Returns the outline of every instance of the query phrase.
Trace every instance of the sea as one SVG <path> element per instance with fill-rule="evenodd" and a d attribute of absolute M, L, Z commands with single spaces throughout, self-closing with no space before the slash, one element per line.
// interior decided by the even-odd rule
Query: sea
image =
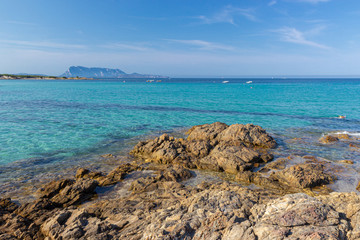
<path fill-rule="evenodd" d="M 53 80 L 0 80 L 0 194 L 16 193 L 20 189 L 31 189 L 43 182 L 68 174 L 73 174 L 79 166 L 106 171 L 123 159 L 129 159 L 128 152 L 138 141 L 165 133 L 172 133 L 180 136 L 191 126 L 219 121 L 229 124 L 238 123 L 242 124 L 251 123 L 262 126 L 276 139 L 279 144 L 275 157 L 312 155 L 329 161 L 350 160 L 355 162 L 351 166 L 352 176 L 358 175 L 360 168 L 360 151 L 351 149 L 346 141 L 326 147 L 317 140 L 327 134 L 346 133 L 360 140 L 360 79 L 350 78 L 247 78 L 217 78 L 175 78 L 150 81 L 143 79 Z M 111 154 L 117 157 L 115 162 L 103 157 L 104 154 Z M 342 191 L 354 190 L 350 187 L 338 186 Z M 339 115 L 347 117 L 341 119 Z"/>

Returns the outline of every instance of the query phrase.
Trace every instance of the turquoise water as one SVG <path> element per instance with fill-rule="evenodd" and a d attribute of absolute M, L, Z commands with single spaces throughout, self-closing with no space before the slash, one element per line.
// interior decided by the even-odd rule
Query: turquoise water
<path fill-rule="evenodd" d="M 328 132 L 337 131 L 360 132 L 360 79 L 252 79 L 253 84 L 245 84 L 246 79 L 229 79 L 229 84 L 222 84 L 223 79 L 172 79 L 161 82 L 147 83 L 143 80 L 109 81 L 88 81 L 0 80 L 0 179 L 12 180 L 15 171 L 19 176 L 25 171 L 33 177 L 39 174 L 37 170 L 48 171 L 61 165 L 79 164 L 95 155 L 116 151 L 131 146 L 134 140 L 150 134 L 155 134 L 176 129 L 181 129 L 194 125 L 219 121 L 229 124 L 236 123 L 254 123 L 264 127 L 283 143 L 283 149 L 319 154 L 330 159 L 352 158 L 360 161 L 359 153 L 347 152 L 342 149 L 328 149 L 319 153 L 316 144 L 311 146 L 286 144 L 286 139 L 301 137 L 313 140 Z M 337 115 L 346 115 L 347 119 L 337 119 Z"/>

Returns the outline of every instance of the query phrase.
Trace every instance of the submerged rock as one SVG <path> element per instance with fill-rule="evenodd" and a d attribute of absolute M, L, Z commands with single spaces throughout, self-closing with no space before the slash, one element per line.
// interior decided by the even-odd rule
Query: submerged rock
<path fill-rule="evenodd" d="M 339 141 L 339 138 L 331 135 L 326 135 L 322 137 L 319 140 L 320 143 L 327 144 L 331 144 Z"/>

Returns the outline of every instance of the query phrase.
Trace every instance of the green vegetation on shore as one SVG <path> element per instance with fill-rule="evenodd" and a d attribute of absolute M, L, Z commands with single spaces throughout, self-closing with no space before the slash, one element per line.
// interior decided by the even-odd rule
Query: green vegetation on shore
<path fill-rule="evenodd" d="M 71 79 L 80 79 L 85 80 L 83 79 L 88 79 L 90 78 L 78 77 L 61 77 L 55 76 L 37 75 L 30 75 L 32 74 L 27 75 L 23 75 L 7 74 L 0 74 L 0 79 L 11 79 L 9 80 L 16 79 L 38 79 L 51 80 L 60 79 L 64 80 Z"/>

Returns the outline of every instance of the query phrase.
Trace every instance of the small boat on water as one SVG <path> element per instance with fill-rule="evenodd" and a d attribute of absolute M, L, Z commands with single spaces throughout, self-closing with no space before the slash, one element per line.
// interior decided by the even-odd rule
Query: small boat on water
<path fill-rule="evenodd" d="M 245 83 L 249 84 L 253 83 L 253 81 L 248 81 Z"/>
<path fill-rule="evenodd" d="M 155 81 L 153 80 L 146 80 L 146 82 L 150 82 L 151 83 Z"/>
<path fill-rule="evenodd" d="M 229 83 L 229 81 L 222 81 L 223 84 Z"/>

